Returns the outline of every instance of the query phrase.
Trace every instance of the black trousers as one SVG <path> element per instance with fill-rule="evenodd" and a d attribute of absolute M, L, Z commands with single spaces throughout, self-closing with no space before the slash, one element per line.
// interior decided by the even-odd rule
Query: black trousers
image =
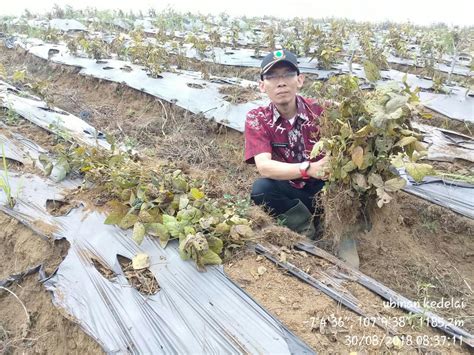
<path fill-rule="evenodd" d="M 297 189 L 291 186 L 288 180 L 275 180 L 267 178 L 259 178 L 254 182 L 251 194 L 251 199 L 258 205 L 265 205 L 272 215 L 277 216 L 284 213 L 299 203 L 299 201 L 303 202 L 313 215 L 315 212 L 314 197 L 324 187 L 324 181 L 314 179 L 310 179 L 302 189 Z"/>

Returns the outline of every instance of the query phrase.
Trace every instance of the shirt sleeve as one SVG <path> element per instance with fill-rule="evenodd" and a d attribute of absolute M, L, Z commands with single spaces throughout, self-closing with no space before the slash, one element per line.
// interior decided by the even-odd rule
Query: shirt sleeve
<path fill-rule="evenodd" d="M 272 153 L 271 141 L 268 133 L 264 126 L 261 123 L 259 119 L 259 113 L 255 110 L 251 110 L 247 115 L 245 125 L 245 130 L 244 134 L 245 138 L 245 162 L 249 164 L 255 164 L 254 157 L 259 154 L 264 153 Z"/>

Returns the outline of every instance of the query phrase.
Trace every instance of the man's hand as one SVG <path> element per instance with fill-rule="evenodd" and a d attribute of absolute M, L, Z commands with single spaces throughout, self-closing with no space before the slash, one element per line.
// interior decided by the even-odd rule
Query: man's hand
<path fill-rule="evenodd" d="M 327 180 L 329 176 L 329 171 L 328 173 L 329 168 L 328 164 L 329 162 L 329 158 L 330 157 L 326 156 L 316 162 L 312 162 L 309 169 L 308 170 L 308 175 L 316 179 L 323 180 Z"/>

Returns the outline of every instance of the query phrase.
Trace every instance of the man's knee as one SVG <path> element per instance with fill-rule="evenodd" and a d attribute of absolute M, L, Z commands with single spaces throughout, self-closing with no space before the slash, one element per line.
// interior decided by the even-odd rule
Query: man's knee
<path fill-rule="evenodd" d="M 258 178 L 254 183 L 252 189 L 252 195 L 257 195 L 270 193 L 275 191 L 275 180 L 274 180 L 267 178 Z"/>
<path fill-rule="evenodd" d="M 252 188 L 251 197 L 255 204 L 259 205 L 265 203 L 266 200 L 268 200 L 268 194 L 275 193 L 276 185 L 275 180 L 270 179 L 266 178 L 258 178 L 254 183 Z"/>

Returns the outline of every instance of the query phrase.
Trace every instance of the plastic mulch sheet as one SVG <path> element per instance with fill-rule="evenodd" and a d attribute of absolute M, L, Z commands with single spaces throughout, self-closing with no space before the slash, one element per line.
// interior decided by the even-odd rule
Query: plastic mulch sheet
<path fill-rule="evenodd" d="M 131 87 L 173 103 L 194 113 L 202 113 L 205 117 L 213 119 L 239 131 L 243 131 L 244 127 L 242 123 L 246 113 L 251 109 L 266 102 L 262 99 L 240 104 L 233 104 L 224 100 L 223 95 L 218 92 L 220 84 L 200 78 L 200 72 L 178 71 L 174 73 L 163 72 L 163 79 L 155 79 L 148 76 L 140 67 L 124 61 L 110 60 L 100 63 L 88 58 L 80 58 L 70 55 L 65 45 L 45 44 L 26 46 L 31 54 L 53 62 L 76 66 L 82 68 L 81 74 L 116 82 L 123 82 Z M 449 95 L 429 92 L 420 92 L 420 98 L 423 105 L 456 120 L 474 122 L 474 97 L 466 95 L 466 89 L 454 86 Z M 241 49 L 231 53 L 220 48 L 216 48 L 212 61 L 217 63 L 230 65 L 259 67 L 261 59 L 253 58 Z M 325 79 L 329 76 L 337 73 L 348 72 L 348 67 L 347 63 L 337 65 L 331 70 L 318 70 L 310 58 L 300 58 L 301 72 L 317 74 L 319 79 Z M 431 80 L 419 78 L 412 74 L 407 74 L 407 82 L 412 88 L 419 87 L 430 90 L 433 84 Z M 401 81 L 406 74 L 392 69 L 380 72 L 385 79 Z M 354 75 L 365 79 L 363 68 L 357 64 L 353 64 Z M 187 49 L 187 56 L 195 57 L 196 53 L 194 49 Z M 120 69 L 127 66 L 133 71 L 127 71 Z M 210 57 L 204 60 L 211 61 Z M 253 82 L 247 82 L 247 86 Z"/>
<path fill-rule="evenodd" d="M 474 185 L 463 182 L 452 181 L 439 178 L 433 176 L 425 177 L 421 183 L 417 183 L 408 175 L 403 170 L 399 170 L 401 174 L 407 181 L 407 185 L 404 189 L 405 191 L 434 203 L 452 210 L 467 217 L 474 219 Z"/>
<path fill-rule="evenodd" d="M 21 187 L 14 209 L 5 208 L 4 194 L 0 195 L 0 210 L 36 230 L 37 221 L 50 226 L 56 239 L 66 238 L 70 244 L 68 254 L 54 275 L 43 284 L 52 292 L 54 304 L 64 309 L 91 336 L 98 341 L 107 353 L 260 353 L 269 354 L 312 353 L 311 349 L 284 327 L 279 321 L 269 314 L 241 289 L 226 277 L 221 267 L 209 267 L 206 272 L 199 272 L 192 262 L 184 261 L 180 258 L 176 242 L 163 249 L 155 239 L 145 237 L 143 244 L 139 246 L 133 241 L 129 232 L 103 223 L 106 216 L 95 212 L 86 212 L 81 208 L 73 209 L 67 216 L 55 217 L 46 212 L 46 201 L 51 200 L 61 201 L 66 192 L 65 188 L 74 186 L 74 181 L 57 184 L 34 175 L 10 173 L 10 184 L 14 192 Z M 159 291 L 153 295 L 144 295 L 130 285 L 116 257 L 123 256 L 130 259 L 139 252 L 150 255 L 151 264 L 150 270 L 159 284 Z M 97 260 L 114 274 L 112 279 L 105 278 L 95 267 L 93 259 Z"/>
<path fill-rule="evenodd" d="M 218 89 L 229 85 L 248 86 L 256 85 L 256 83 L 238 79 L 219 78 L 215 77 L 210 80 L 203 80 L 200 73 L 188 71 L 165 72 L 161 73 L 162 78 L 153 78 L 147 75 L 143 67 L 119 60 L 106 60 L 99 63 L 89 58 L 81 58 L 70 55 L 66 47 L 62 45 L 55 45 L 45 44 L 32 46 L 28 50 L 34 55 L 47 60 L 51 50 L 58 52 L 49 59 L 53 62 L 74 66 L 81 68 L 80 74 L 119 83 L 125 83 L 127 86 L 165 100 L 196 114 L 201 114 L 206 118 L 211 119 L 242 132 L 244 128 L 244 123 L 247 112 L 254 107 L 266 104 L 268 100 L 262 98 L 244 103 L 234 104 L 224 99 L 225 95 L 220 93 Z"/>
<path fill-rule="evenodd" d="M 459 159 L 474 163 L 474 139 L 466 135 L 453 131 L 439 128 L 414 122 L 412 122 L 412 126 L 423 133 L 423 140 L 428 146 L 428 154 L 427 158 L 431 160 L 444 161 L 452 161 Z"/>

